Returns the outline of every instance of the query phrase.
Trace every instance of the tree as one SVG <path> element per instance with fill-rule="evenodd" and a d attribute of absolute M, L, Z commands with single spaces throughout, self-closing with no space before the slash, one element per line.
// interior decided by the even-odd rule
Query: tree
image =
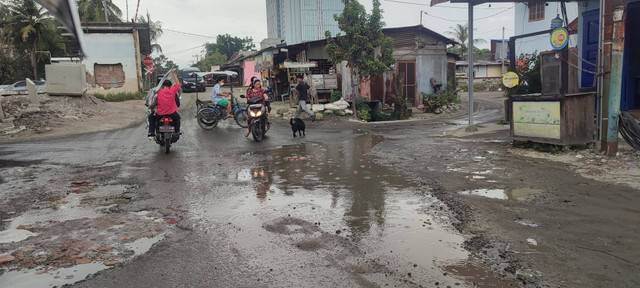
<path fill-rule="evenodd" d="M 55 48 L 61 49 L 62 45 L 58 40 L 60 40 L 56 23 L 47 13 L 45 9 L 38 5 L 32 0 L 11 0 L 7 6 L 9 13 L 3 24 L 3 41 L 16 48 L 17 51 L 27 51 L 32 66 L 34 79 L 38 79 L 38 75 L 37 52 L 39 48 L 43 50 L 51 50 Z"/>
<path fill-rule="evenodd" d="M 450 27 L 453 31 L 445 32 L 452 36 L 451 40 L 458 42 L 460 46 L 459 51 L 461 58 L 465 59 L 464 55 L 466 55 L 468 60 L 468 54 L 467 54 L 468 48 L 468 36 L 469 38 L 468 25 L 466 24 L 462 25 L 457 23 L 455 27 Z M 474 39 L 474 44 L 483 44 L 487 42 L 483 39 Z"/>
<path fill-rule="evenodd" d="M 330 60 L 336 64 L 346 60 L 349 66 L 352 70 L 352 83 L 356 86 L 353 101 L 355 109 L 358 91 L 357 85 L 368 77 L 381 75 L 391 65 L 396 62 L 392 54 L 393 41 L 390 37 L 385 37 L 382 31 L 384 24 L 382 21 L 382 13 L 379 0 L 373 0 L 373 7 L 372 14 L 368 15 L 364 7 L 356 0 L 343 0 L 345 7 L 343 11 L 340 15 L 334 15 L 334 18 L 338 23 L 340 30 L 346 32 L 343 37 L 340 33 L 333 39 L 329 31 L 324 32 L 329 42 L 325 48 L 329 55 Z"/>
<path fill-rule="evenodd" d="M 225 55 L 229 58 L 237 51 L 243 51 L 250 50 L 256 47 L 253 43 L 253 38 L 249 37 L 242 38 L 234 37 L 228 34 L 218 35 L 216 41 L 216 47 L 219 52 Z"/>
<path fill-rule="evenodd" d="M 153 58 L 154 67 L 154 71 L 159 75 L 163 75 L 169 71 L 171 69 L 178 69 L 178 65 L 176 65 L 173 61 L 168 59 L 164 54 L 161 54 L 157 57 Z"/>
<path fill-rule="evenodd" d="M 146 18 L 142 14 L 139 19 L 139 23 L 148 24 L 149 28 L 149 32 L 150 38 L 152 44 L 151 47 L 154 52 L 162 53 L 162 48 L 157 42 L 158 38 L 163 35 L 162 25 L 162 21 L 152 21 L 149 13 L 147 10 Z"/>
<path fill-rule="evenodd" d="M 122 12 L 119 7 L 112 2 L 112 0 L 75 0 L 78 7 L 78 12 L 81 22 L 121 22 Z M 105 19 L 105 9 L 107 15 L 108 19 Z"/>
<path fill-rule="evenodd" d="M 211 68 L 211 66 L 220 66 L 226 63 L 228 58 L 227 57 L 227 56 L 217 51 L 215 51 L 201 60 L 194 64 L 193 67 L 197 67 L 202 71 L 209 71 Z"/>

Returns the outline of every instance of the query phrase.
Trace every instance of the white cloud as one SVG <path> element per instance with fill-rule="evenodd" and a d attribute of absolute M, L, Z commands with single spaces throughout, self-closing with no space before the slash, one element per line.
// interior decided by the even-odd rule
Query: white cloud
<path fill-rule="evenodd" d="M 220 34 L 228 34 L 239 37 L 251 36 L 258 47 L 260 41 L 267 37 L 266 8 L 266 0 L 236 0 L 232 1 L 212 0 L 185 0 L 181 1 L 169 0 L 140 0 L 139 14 L 144 14 L 148 11 L 153 21 L 159 21 L 163 23 L 164 33 L 159 42 L 165 55 L 182 67 L 188 66 L 194 62 L 201 50 L 200 46 L 207 42 L 215 42 L 215 37 Z M 387 27 L 394 27 L 418 25 L 420 21 L 420 10 L 426 11 L 427 15 L 421 16 L 424 26 L 447 37 L 445 31 L 450 31 L 453 25 L 466 23 L 467 13 L 466 4 L 458 4 L 444 3 L 431 7 L 427 6 L 430 1 L 420 0 L 402 0 L 401 2 L 423 3 L 425 5 L 415 5 L 382 0 L 383 17 Z M 506 38 L 513 35 L 514 16 L 513 9 L 491 16 L 514 5 L 510 3 L 504 4 L 486 4 L 478 5 L 474 10 L 474 19 L 493 16 L 488 18 L 474 21 L 475 31 L 479 38 L 490 39 L 500 39 L 502 32 L 502 26 L 506 27 Z M 129 5 L 129 19 L 134 17 L 137 0 L 111 0 L 123 10 L 123 18 L 126 17 L 126 1 Z M 168 30 L 172 30 L 210 36 L 210 38 L 187 35 Z M 371 1 L 360 0 L 369 11 L 372 6 Z M 488 48 L 488 44 L 484 44 L 482 48 Z M 451 20 L 462 20 L 457 22 Z"/>

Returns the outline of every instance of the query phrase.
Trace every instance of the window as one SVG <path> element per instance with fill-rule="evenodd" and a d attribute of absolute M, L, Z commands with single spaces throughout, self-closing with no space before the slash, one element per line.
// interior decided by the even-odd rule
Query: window
<path fill-rule="evenodd" d="M 545 16 L 545 10 L 546 4 L 543 2 L 538 2 L 534 3 L 529 3 L 529 22 L 544 20 Z"/>

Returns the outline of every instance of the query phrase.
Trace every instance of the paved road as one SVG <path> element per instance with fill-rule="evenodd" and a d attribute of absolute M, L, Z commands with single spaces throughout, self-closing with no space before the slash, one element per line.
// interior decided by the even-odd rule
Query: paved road
<path fill-rule="evenodd" d="M 7 167 L 50 167 L 40 178 L 59 177 L 82 170 L 85 178 L 97 177 L 89 171 L 110 170 L 109 175 L 94 181 L 110 185 L 127 185 L 128 201 L 110 206 L 110 217 L 152 211 L 174 227 L 160 232 L 145 251 L 129 257 L 120 255 L 120 264 L 74 285 L 80 287 L 368 287 L 392 285 L 411 287 L 434 286 L 472 286 L 471 282 L 503 283 L 479 272 L 468 277 L 469 254 L 462 246 L 464 239 L 451 225 L 451 215 L 446 206 L 428 193 L 428 187 L 418 187 L 393 167 L 383 165 L 370 151 L 386 140 L 384 134 L 371 132 L 372 126 L 349 122 L 325 122 L 307 123 L 307 136 L 293 139 L 287 123 L 275 122 L 264 141 L 257 143 L 243 135 L 244 130 L 230 120 L 222 121 L 217 128 L 209 131 L 200 129 L 194 119 L 195 94 L 184 94 L 181 114 L 184 135 L 172 148 L 171 154 L 164 154 L 160 147 L 146 138 L 144 125 L 125 129 L 36 142 L 0 145 L 0 157 Z M 406 133 L 416 129 L 436 134 L 464 122 L 464 117 L 451 120 L 422 121 L 411 124 L 392 124 L 402 129 L 387 128 L 390 134 Z M 481 121 L 493 121 L 500 118 L 499 106 L 493 101 L 480 102 Z M 0 284 L 48 287 L 48 280 L 25 282 L 16 274 L 0 275 Z M 17 186 L 5 175 L 12 190 L 30 185 Z M 71 283 L 85 276 L 78 275 Z"/>

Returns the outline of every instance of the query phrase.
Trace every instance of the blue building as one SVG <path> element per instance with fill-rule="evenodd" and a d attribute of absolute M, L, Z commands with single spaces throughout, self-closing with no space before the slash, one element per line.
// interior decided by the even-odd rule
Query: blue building
<path fill-rule="evenodd" d="M 268 37 L 282 39 L 289 45 L 318 40 L 325 39 L 325 31 L 329 31 L 334 35 L 340 32 L 338 24 L 334 19 L 334 15 L 342 13 L 344 6 L 342 0 L 266 0 L 267 15 Z"/>

